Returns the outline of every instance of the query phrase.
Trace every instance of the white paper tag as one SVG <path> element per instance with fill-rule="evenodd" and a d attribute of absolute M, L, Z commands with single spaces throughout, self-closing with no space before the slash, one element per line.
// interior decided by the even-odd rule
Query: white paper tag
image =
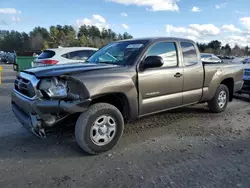
<path fill-rule="evenodd" d="M 127 48 L 140 48 L 144 45 L 142 44 L 131 44 L 126 47 Z"/>

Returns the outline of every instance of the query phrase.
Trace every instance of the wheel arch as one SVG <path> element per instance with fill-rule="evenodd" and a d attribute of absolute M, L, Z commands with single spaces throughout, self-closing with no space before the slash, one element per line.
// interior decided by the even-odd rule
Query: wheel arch
<path fill-rule="evenodd" d="M 130 111 L 131 106 L 129 102 L 128 98 L 124 93 L 120 93 L 116 92 L 118 93 L 108 93 L 100 95 L 95 96 L 90 99 L 92 100 L 90 104 L 91 105 L 98 103 L 106 103 L 110 104 L 114 106 L 120 111 L 123 116 L 125 120 L 131 119 L 131 109 Z"/>
<path fill-rule="evenodd" d="M 220 84 L 226 85 L 229 91 L 229 101 L 231 102 L 233 100 L 234 86 L 234 79 L 232 78 L 227 78 L 223 80 Z"/>

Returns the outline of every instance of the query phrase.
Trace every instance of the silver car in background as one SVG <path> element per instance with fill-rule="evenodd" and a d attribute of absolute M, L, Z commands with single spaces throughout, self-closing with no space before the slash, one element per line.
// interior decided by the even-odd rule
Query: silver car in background
<path fill-rule="evenodd" d="M 209 63 L 222 63 L 223 61 L 218 57 L 213 54 L 207 53 L 201 53 L 200 56 L 201 54 L 201 58 L 202 62 Z"/>
<path fill-rule="evenodd" d="M 32 67 L 45 66 L 51 65 L 66 64 L 79 62 L 83 62 L 87 60 L 91 55 L 95 53 L 98 49 L 89 47 L 69 47 L 65 48 L 59 47 L 61 48 L 48 49 L 43 51 L 32 63 Z"/>

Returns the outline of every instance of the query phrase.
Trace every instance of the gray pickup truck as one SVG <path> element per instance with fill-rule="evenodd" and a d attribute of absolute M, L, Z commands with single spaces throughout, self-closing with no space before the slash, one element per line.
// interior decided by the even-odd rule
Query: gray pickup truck
<path fill-rule="evenodd" d="M 12 95 L 12 108 L 14 113 L 25 128 L 41 138 L 46 138 L 46 130 L 55 125 L 62 126 L 64 121 L 70 120 L 75 122 L 75 133 L 76 141 L 83 150 L 91 154 L 97 154 L 111 149 L 117 144 L 123 133 L 124 127 L 124 120 L 133 120 L 148 115 L 201 102 L 208 102 L 208 106 L 211 111 L 217 113 L 225 110 L 229 101 L 232 101 L 233 93 L 239 91 L 242 87 L 243 83 L 242 79 L 243 71 L 240 65 L 233 65 L 203 64 L 200 59 L 200 55 L 196 44 L 190 40 L 175 38 L 145 38 L 120 41 L 109 44 L 104 47 L 91 56 L 86 63 L 82 63 L 34 68 L 23 71 L 16 78 Z"/>

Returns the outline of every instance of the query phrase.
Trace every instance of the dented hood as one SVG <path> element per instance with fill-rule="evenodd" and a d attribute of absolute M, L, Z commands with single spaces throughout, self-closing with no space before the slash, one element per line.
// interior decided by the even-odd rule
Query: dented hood
<path fill-rule="evenodd" d="M 98 70 L 109 69 L 116 67 L 118 67 L 118 65 L 102 64 L 83 63 L 76 63 L 72 64 L 68 64 L 56 65 L 50 66 L 36 67 L 22 71 L 24 72 L 35 75 L 37 77 L 47 77 L 56 76 L 67 75 L 80 74 L 85 72 L 88 71 Z"/>

